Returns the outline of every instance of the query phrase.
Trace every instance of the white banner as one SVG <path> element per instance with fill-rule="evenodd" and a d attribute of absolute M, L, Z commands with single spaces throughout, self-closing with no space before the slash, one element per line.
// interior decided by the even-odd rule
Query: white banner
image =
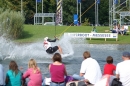
<path fill-rule="evenodd" d="M 118 34 L 116 33 L 64 33 L 64 36 L 69 36 L 73 38 L 118 38 Z"/>

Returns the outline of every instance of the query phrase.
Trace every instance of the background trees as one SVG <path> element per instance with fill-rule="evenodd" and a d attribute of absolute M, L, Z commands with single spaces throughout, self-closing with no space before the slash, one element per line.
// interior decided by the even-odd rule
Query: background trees
<path fill-rule="evenodd" d="M 67 24 L 69 24 L 73 22 L 73 15 L 77 13 L 77 7 L 76 0 L 63 0 L 63 24 L 69 23 Z M 94 0 L 81 0 L 82 4 L 82 13 L 84 13 L 84 15 L 82 15 L 82 23 L 84 23 L 86 18 L 87 20 L 88 18 L 88 22 L 91 22 L 89 23 L 94 24 L 95 22 L 95 8 L 93 5 L 88 11 L 87 9 L 96 1 Z M 23 2 L 23 13 L 25 17 L 25 23 L 28 24 L 33 24 L 33 17 L 36 12 L 36 0 L 22 0 Z M 108 23 L 109 21 L 109 0 L 100 0 L 99 9 L 99 23 L 101 24 Z M 8 9 L 6 8 L 16 11 L 21 11 L 21 0 L 1 0 L 0 5 L 3 9 Z M 46 13 L 55 13 L 56 11 L 56 0 L 42 0 L 44 1 L 43 8 L 43 12 Z M 37 12 L 41 13 L 42 11 L 42 3 L 38 3 L 38 10 Z M 45 18 L 45 21 L 49 20 L 49 18 Z M 86 12 L 86 13 L 83 12 L 87 11 Z"/>

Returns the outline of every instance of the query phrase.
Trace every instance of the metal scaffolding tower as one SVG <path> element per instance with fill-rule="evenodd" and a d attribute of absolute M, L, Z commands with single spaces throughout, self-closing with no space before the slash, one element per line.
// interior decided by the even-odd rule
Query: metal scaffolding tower
<path fill-rule="evenodd" d="M 130 16 L 129 14 L 130 10 L 130 0 L 109 0 L 109 26 L 112 30 L 113 26 L 113 24 L 116 24 L 114 23 L 118 24 L 117 23 L 121 25 L 120 26 L 124 24 L 124 22 L 122 22 L 123 18 L 126 16 Z M 124 11 L 123 9 L 126 8 L 126 6 L 123 5 L 126 4 L 127 5 L 127 10 Z M 129 18 L 128 20 L 130 20 Z"/>

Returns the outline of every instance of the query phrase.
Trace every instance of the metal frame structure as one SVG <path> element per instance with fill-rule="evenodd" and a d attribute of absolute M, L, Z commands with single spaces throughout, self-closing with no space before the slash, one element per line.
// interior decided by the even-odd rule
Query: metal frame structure
<path fill-rule="evenodd" d="M 112 28 L 113 28 L 113 22 L 116 21 L 121 21 L 119 22 L 121 27 L 121 25 L 123 25 L 122 19 L 126 16 L 130 16 L 130 15 L 128 15 L 130 11 L 130 0 L 123 0 L 125 1 L 120 4 L 119 3 L 115 3 L 116 0 L 109 0 L 109 27 Z M 128 11 L 122 11 L 123 8 L 125 8 L 120 6 L 125 3 L 128 2 L 129 6 L 128 10 L 129 9 Z M 117 15 L 119 17 L 117 20 Z M 117 0 L 118 2 L 120 1 L 118 0 Z"/>
<path fill-rule="evenodd" d="M 124 25 L 124 21 L 123 20 L 126 16 L 130 16 L 130 11 L 123 11 L 125 12 L 120 12 L 120 26 Z M 130 20 L 129 19 L 129 21 L 130 21 Z"/>
<path fill-rule="evenodd" d="M 56 13 L 44 13 L 43 10 L 43 0 L 37 0 L 36 1 L 36 12 L 34 16 L 34 25 L 38 25 L 37 24 L 43 25 L 44 23 L 44 17 L 52 17 L 52 22 L 56 22 L 57 26 L 58 24 L 62 24 L 63 22 L 63 17 L 62 13 L 63 15 L 63 10 L 62 6 L 63 0 L 56 0 L 57 6 Z M 42 13 L 38 13 L 37 11 L 37 7 L 38 1 L 41 2 L 42 1 Z M 21 8 L 22 10 L 22 7 Z M 22 11 L 21 10 L 21 12 L 22 12 Z"/>
<path fill-rule="evenodd" d="M 44 23 L 44 18 L 47 17 L 52 17 L 52 22 L 56 21 L 55 20 L 55 13 L 36 13 L 34 16 L 34 25 L 43 25 Z M 39 19 L 42 18 L 41 20 Z"/>

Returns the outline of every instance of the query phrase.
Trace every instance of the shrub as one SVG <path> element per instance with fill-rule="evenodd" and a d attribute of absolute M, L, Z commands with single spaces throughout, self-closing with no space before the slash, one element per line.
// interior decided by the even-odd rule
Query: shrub
<path fill-rule="evenodd" d="M 23 26 L 25 19 L 23 15 L 19 12 L 8 10 L 4 10 L 6 11 L 0 12 L 1 13 L 0 16 L 0 34 L 4 35 L 4 33 L 6 37 L 16 39 L 21 37 L 22 36 Z"/>
<path fill-rule="evenodd" d="M 90 24 L 89 19 L 85 18 L 84 23 L 81 24 L 84 26 L 89 26 Z"/>

